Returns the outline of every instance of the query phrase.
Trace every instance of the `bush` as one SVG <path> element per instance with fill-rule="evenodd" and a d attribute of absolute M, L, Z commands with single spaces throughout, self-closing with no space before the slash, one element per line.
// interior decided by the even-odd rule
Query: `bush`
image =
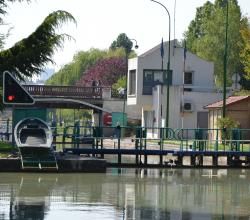
<path fill-rule="evenodd" d="M 231 139 L 232 131 L 231 133 L 232 129 L 240 127 L 239 126 L 239 122 L 229 117 L 224 117 L 226 118 L 222 118 L 218 119 L 217 124 L 220 129 L 222 129 L 221 135 L 221 139 L 226 140 L 224 139 L 228 140 Z"/>

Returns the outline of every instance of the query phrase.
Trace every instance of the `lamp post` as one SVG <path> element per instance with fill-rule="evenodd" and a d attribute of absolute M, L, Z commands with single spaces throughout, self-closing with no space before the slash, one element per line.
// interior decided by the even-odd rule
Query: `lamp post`
<path fill-rule="evenodd" d="M 126 66 L 125 81 L 125 86 L 124 93 L 123 108 L 123 127 L 125 123 L 124 113 L 125 115 L 125 104 L 127 96 L 127 82 L 128 66 L 128 59 L 129 53 L 127 48 L 123 48 L 125 49 L 126 62 Z M 134 39 L 128 39 L 131 41 L 135 41 L 135 49 L 138 49 L 139 47 L 136 40 Z"/>
<path fill-rule="evenodd" d="M 134 39 L 130 39 L 128 40 L 135 41 L 135 47 L 134 45 L 135 49 L 136 49 L 140 48 L 139 47 L 136 40 Z"/>
<path fill-rule="evenodd" d="M 226 79 L 227 71 L 227 51 L 228 41 L 227 43 L 228 39 L 228 12 L 229 10 L 228 3 L 229 5 L 228 0 L 225 0 L 226 8 L 226 23 L 225 40 L 225 44 L 224 59 L 224 63 L 223 67 L 224 65 L 223 78 L 223 110 L 222 115 L 224 119 L 226 116 L 226 91 L 227 77 Z"/>
<path fill-rule="evenodd" d="M 166 11 L 168 15 L 169 19 L 169 27 L 168 38 L 169 36 L 168 45 L 168 54 L 167 71 L 167 101 L 166 106 L 167 104 L 166 111 L 166 119 L 165 126 L 168 127 L 169 125 L 169 95 L 170 79 L 170 43 L 171 27 L 171 21 L 170 14 L 167 8 L 161 3 L 157 1 L 153 0 L 151 0 L 151 1 L 156 3 L 162 6 Z"/>

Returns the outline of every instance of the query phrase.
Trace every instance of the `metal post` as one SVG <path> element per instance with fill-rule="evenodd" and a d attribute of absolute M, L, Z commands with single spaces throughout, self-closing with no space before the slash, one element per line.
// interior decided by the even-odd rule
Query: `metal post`
<path fill-rule="evenodd" d="M 166 11 L 168 15 L 169 19 L 169 31 L 168 36 L 169 34 L 168 39 L 169 37 L 168 44 L 168 54 L 167 71 L 167 101 L 166 106 L 167 104 L 166 109 L 166 120 L 165 124 L 167 128 L 169 125 L 169 95 L 170 79 L 170 43 L 171 27 L 171 21 L 170 14 L 167 8 L 161 3 L 157 1 L 153 0 L 151 0 L 151 1 L 156 3 L 162 6 Z"/>
<path fill-rule="evenodd" d="M 223 113 L 222 115 L 224 119 L 226 116 L 226 88 L 227 80 L 226 76 L 227 72 L 227 48 L 228 44 L 227 46 L 228 36 L 228 13 L 229 9 L 228 4 L 228 0 L 226 0 L 226 24 L 225 43 L 224 60 L 224 64 L 223 85 Z"/>

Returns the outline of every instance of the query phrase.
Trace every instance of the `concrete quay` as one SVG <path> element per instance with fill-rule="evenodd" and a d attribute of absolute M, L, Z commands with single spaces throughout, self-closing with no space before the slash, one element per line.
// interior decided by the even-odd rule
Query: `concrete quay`
<path fill-rule="evenodd" d="M 66 155 L 67 156 L 61 156 L 57 159 L 57 163 L 58 169 L 52 168 L 41 167 L 41 169 L 37 168 L 27 168 L 23 169 L 22 167 L 21 160 L 20 158 L 1 158 L 0 161 L 0 172 L 56 172 L 60 173 L 69 172 L 85 172 L 98 173 L 102 173 L 106 172 L 107 164 L 105 159 L 101 159 L 89 157 L 76 156 L 74 155 L 70 156 Z"/>

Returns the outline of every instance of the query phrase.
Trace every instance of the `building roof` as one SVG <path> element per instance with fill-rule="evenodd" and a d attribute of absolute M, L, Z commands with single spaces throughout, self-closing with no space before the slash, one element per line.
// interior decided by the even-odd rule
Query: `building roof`
<path fill-rule="evenodd" d="M 226 101 L 226 106 L 228 106 L 244 100 L 247 99 L 249 99 L 250 97 L 250 96 L 231 96 L 227 98 Z M 211 108 L 222 108 L 223 106 L 223 100 L 207 105 L 207 106 L 204 107 L 208 109 Z"/>
<path fill-rule="evenodd" d="M 144 57 L 148 55 L 157 50 L 160 51 L 161 45 L 161 43 L 159 44 L 145 52 L 138 56 L 140 57 Z M 164 50 L 166 50 L 167 47 L 168 49 L 168 41 L 164 41 L 166 42 L 163 42 L 164 46 Z M 178 43 L 174 40 L 171 40 L 170 43 L 171 44 L 170 46 L 171 48 L 173 43 L 173 46 L 175 42 L 176 44 Z"/>

